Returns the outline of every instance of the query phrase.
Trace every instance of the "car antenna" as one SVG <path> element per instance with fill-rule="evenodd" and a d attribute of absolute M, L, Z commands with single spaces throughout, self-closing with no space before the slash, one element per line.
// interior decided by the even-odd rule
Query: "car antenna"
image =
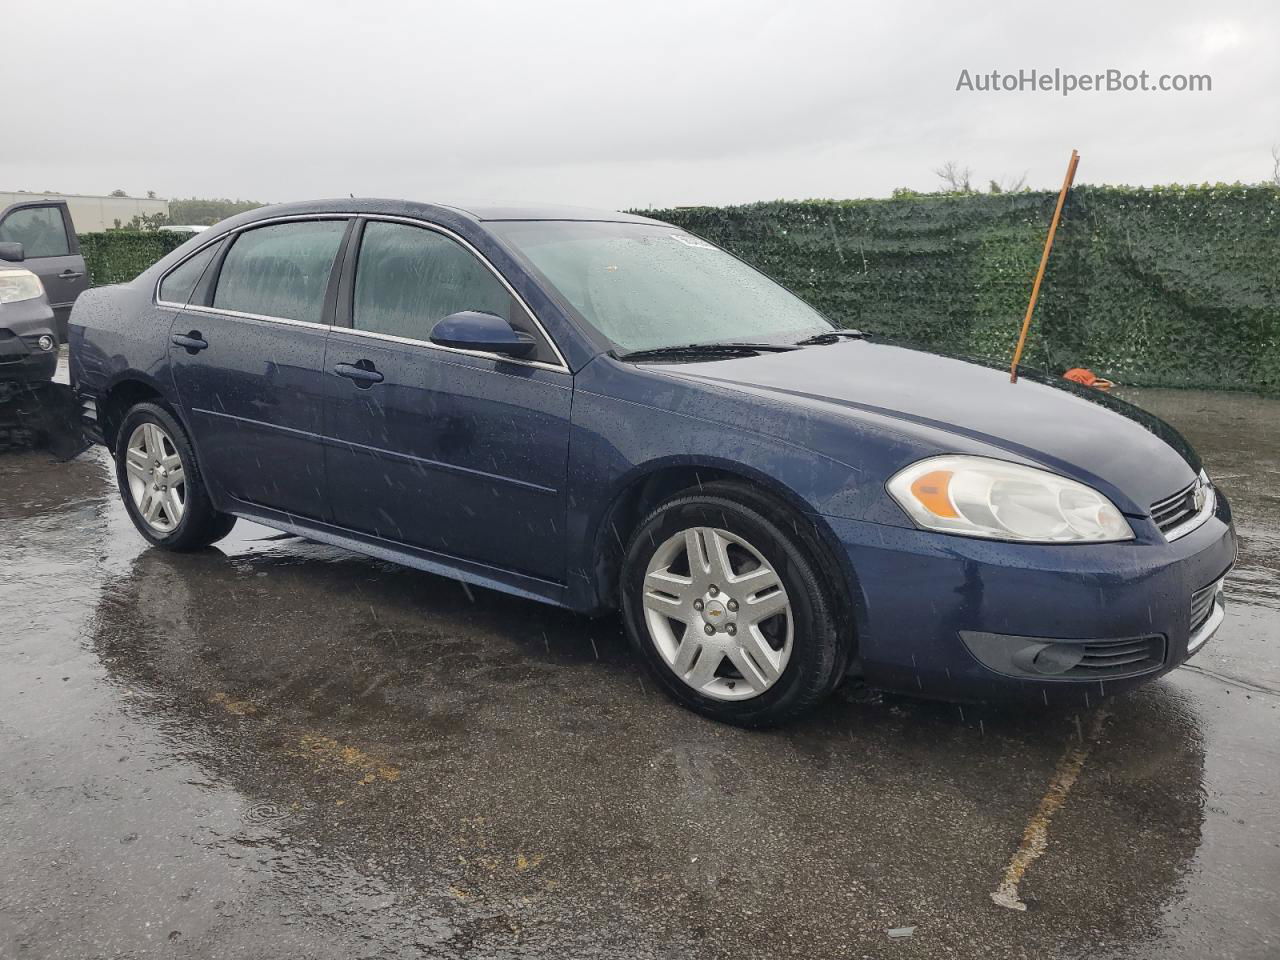
<path fill-rule="evenodd" d="M 1072 185 L 1079 159 L 1079 153 L 1073 149 L 1045 243 L 1038 270 L 1033 285 L 1029 302 L 1015 349 L 1010 370 L 1010 383 L 1016 383 L 1018 379 L 1018 368 L 1049 257 L 1068 192 Z"/>

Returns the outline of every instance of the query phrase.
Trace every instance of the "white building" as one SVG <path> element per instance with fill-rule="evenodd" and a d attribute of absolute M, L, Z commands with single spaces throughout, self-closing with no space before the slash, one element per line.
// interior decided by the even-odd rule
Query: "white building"
<path fill-rule="evenodd" d="M 64 200 L 67 204 L 77 233 L 102 232 L 109 228 L 127 226 L 135 216 L 160 214 L 169 215 L 169 201 L 162 199 L 24 192 L 0 192 L 0 210 L 14 203 L 38 202 L 44 200 Z"/>

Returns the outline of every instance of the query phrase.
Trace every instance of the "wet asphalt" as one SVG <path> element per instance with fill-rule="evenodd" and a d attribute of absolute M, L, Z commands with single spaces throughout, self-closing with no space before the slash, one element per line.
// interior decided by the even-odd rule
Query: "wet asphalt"
<path fill-rule="evenodd" d="M 644 681 L 615 617 L 592 621 L 239 523 L 227 542 L 194 556 L 149 550 L 123 512 L 101 448 L 61 461 L 75 446 L 51 417 L 53 449 L 10 449 L 0 466 L 0 957 L 546 957 L 563 958 L 1278 957 L 1280 940 L 1280 400 L 1228 394 L 1133 390 L 1126 395 L 1177 425 L 1196 445 L 1235 508 L 1242 546 L 1222 631 L 1187 667 L 1090 712 L 1064 714 L 926 703 L 849 686 L 814 716 L 783 730 L 757 734 L 714 724 L 676 708 Z M 1022 913 L 991 901 L 1023 841 L 1047 822 L 1046 845 L 1021 876 Z M 1075 777 L 1050 819 L 1038 815 L 1070 769 Z"/>

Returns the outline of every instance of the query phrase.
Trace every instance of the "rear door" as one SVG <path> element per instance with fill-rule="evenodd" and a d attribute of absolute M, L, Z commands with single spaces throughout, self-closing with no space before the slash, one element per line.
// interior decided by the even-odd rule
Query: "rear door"
<path fill-rule="evenodd" d="M 325 365 L 327 472 L 335 523 L 357 532 L 560 583 L 564 576 L 564 515 L 572 378 L 553 345 L 505 281 L 465 243 L 444 231 L 400 222 L 368 220 L 358 232 L 359 248 L 347 254 L 337 320 L 328 342 Z M 535 360 L 525 361 L 439 347 L 429 342 L 430 330 L 441 318 L 466 309 L 501 315 L 540 344 Z M 353 368 L 366 374 L 353 380 Z"/>
<path fill-rule="evenodd" d="M 34 202 L 11 205 L 0 216 L 0 242 L 9 241 L 23 243 L 25 260 L 22 266 L 38 275 L 43 283 L 50 303 L 54 310 L 59 341 L 66 342 L 67 322 L 74 300 L 88 287 L 89 281 L 85 264 L 67 206 L 62 202 Z"/>
<path fill-rule="evenodd" d="M 321 424 L 322 365 L 336 274 L 334 266 L 349 225 L 349 217 L 283 221 L 244 229 L 226 240 L 171 326 L 170 361 L 175 385 L 190 424 L 201 464 L 216 496 L 291 516 L 327 520 Z M 166 294 L 165 281 L 176 277 L 179 267 L 161 281 L 161 301 L 178 306 L 186 285 L 175 283 L 175 292 Z"/>

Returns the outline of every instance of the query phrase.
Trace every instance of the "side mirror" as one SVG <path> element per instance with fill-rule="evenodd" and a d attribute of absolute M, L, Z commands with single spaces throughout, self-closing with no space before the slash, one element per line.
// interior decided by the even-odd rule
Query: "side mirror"
<path fill-rule="evenodd" d="M 492 314 L 475 311 L 463 311 L 446 316 L 435 325 L 430 336 L 431 342 L 446 347 L 495 353 L 515 358 L 529 358 L 536 352 L 536 341 L 528 335 L 514 329 L 507 320 Z"/>
<path fill-rule="evenodd" d="M 22 262 L 25 258 L 24 248 L 22 243 L 16 242 L 0 242 L 0 260 L 12 262 Z"/>

